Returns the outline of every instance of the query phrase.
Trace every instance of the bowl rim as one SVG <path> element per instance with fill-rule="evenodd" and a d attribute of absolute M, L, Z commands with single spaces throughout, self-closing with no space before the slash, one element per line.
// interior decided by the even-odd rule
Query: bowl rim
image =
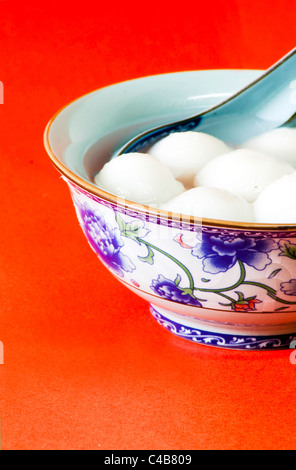
<path fill-rule="evenodd" d="M 186 73 L 189 72 L 220 72 L 224 70 L 229 72 L 246 71 L 260 71 L 256 69 L 203 69 L 199 70 L 188 70 L 148 75 L 113 83 L 88 92 L 74 99 L 58 109 L 48 122 L 45 128 L 43 136 L 43 143 L 46 151 L 51 161 L 58 171 L 69 180 L 85 191 L 108 202 L 119 205 L 123 208 L 139 212 L 149 217 L 153 216 L 161 219 L 165 218 L 166 220 L 179 222 L 196 226 L 205 226 L 229 229 L 233 229 L 259 231 L 283 231 L 285 232 L 296 231 L 296 224 L 284 224 L 245 222 L 240 222 L 192 216 L 168 211 L 142 204 L 117 196 L 102 189 L 90 182 L 88 182 L 69 169 L 54 152 L 49 141 L 49 135 L 51 127 L 59 115 L 67 108 L 79 100 L 99 91 L 117 85 L 147 78 Z"/>

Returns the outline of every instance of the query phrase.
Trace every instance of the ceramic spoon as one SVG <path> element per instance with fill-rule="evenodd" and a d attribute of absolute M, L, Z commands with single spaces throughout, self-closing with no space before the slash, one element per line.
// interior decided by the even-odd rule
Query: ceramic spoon
<path fill-rule="evenodd" d="M 158 140 L 173 132 L 188 131 L 196 131 L 208 133 L 234 145 L 238 145 L 250 138 L 280 126 L 291 124 L 296 115 L 296 47 L 271 67 L 256 80 L 223 102 L 201 113 L 186 119 L 151 129 L 139 135 L 128 142 L 118 151 L 117 155 L 124 153 L 142 151 L 147 149 Z"/>

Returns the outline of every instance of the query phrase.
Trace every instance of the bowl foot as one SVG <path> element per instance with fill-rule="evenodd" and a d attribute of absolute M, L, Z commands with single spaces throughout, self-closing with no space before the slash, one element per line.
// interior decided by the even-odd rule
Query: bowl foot
<path fill-rule="evenodd" d="M 257 334 L 247 326 L 238 329 L 233 326 L 229 327 L 229 324 L 218 323 L 201 321 L 195 318 L 182 315 L 169 311 L 157 306 L 150 304 L 150 310 L 153 316 L 159 324 L 178 337 L 188 340 L 194 343 L 223 348 L 237 350 L 268 350 L 296 348 L 296 333 L 278 330 L 273 333 L 265 334 L 261 331 Z M 296 328 L 292 331 L 296 331 Z"/>

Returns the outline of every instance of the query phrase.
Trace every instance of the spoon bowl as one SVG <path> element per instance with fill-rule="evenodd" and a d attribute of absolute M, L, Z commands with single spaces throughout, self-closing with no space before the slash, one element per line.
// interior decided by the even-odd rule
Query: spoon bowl
<path fill-rule="evenodd" d="M 294 48 L 259 77 L 224 101 L 205 111 L 185 119 L 162 125 L 146 131 L 133 138 L 120 148 L 116 155 L 133 152 L 146 151 L 159 140 L 174 132 L 197 131 L 207 133 L 233 145 L 239 145 L 246 140 L 284 125 L 291 125 L 295 119 L 296 107 L 295 91 L 296 87 L 296 48 Z"/>

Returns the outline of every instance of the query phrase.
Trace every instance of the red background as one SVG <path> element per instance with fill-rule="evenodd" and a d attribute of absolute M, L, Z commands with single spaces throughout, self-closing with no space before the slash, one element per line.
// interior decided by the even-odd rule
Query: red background
<path fill-rule="evenodd" d="M 295 394 L 296 366 L 289 362 L 290 351 L 252 352 L 229 351 L 193 344 L 177 338 L 158 326 L 148 311 L 147 304 L 116 281 L 99 262 L 87 243 L 77 222 L 68 190 L 49 160 L 43 147 L 43 130 L 48 120 L 60 107 L 81 95 L 112 83 L 147 75 L 176 71 L 217 68 L 266 68 L 295 46 L 296 12 L 294 2 L 289 0 L 279 2 L 244 0 L 177 2 L 100 2 L 26 1 L 2 0 L 0 4 L 0 80 L 4 83 L 5 101 L 0 107 L 0 157 L 1 173 L 0 196 L 1 219 L 0 242 L 0 339 L 4 346 L 4 364 L 0 366 L 1 449 L 181 449 L 296 449 L 294 398 Z"/>

